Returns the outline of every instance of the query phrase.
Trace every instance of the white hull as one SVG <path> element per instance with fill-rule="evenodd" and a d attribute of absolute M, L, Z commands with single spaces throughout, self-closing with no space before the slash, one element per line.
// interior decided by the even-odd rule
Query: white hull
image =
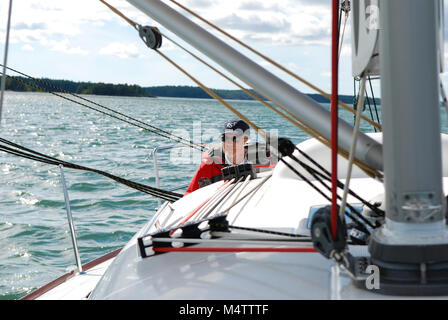
<path fill-rule="evenodd" d="M 22 298 L 22 300 L 78 300 L 87 299 L 90 294 L 115 258 L 120 251 L 120 248 L 88 263 L 83 266 L 84 273 L 80 274 L 74 270 L 56 279 Z"/>
<path fill-rule="evenodd" d="M 345 272 L 336 267 L 334 262 L 315 252 L 170 252 L 141 258 L 137 241 L 139 237 L 179 222 L 223 186 L 222 181 L 200 189 L 168 206 L 162 206 L 150 222 L 135 235 L 110 265 L 94 271 L 98 274 L 105 271 L 101 279 L 83 283 L 84 274 L 73 277 L 59 288 L 54 289 L 40 298 L 59 299 L 84 298 L 91 291 L 88 299 L 276 299 L 398 299 L 406 297 L 380 295 L 373 290 L 357 289 Z M 306 225 L 310 208 L 317 205 L 325 205 L 329 202 L 280 162 L 268 180 L 256 191 L 229 210 L 227 219 L 231 225 L 306 235 L 308 231 Z M 362 171 L 354 170 L 350 188 L 366 200 L 371 200 L 384 193 L 383 184 L 365 176 Z M 329 166 L 329 150 L 312 139 L 299 144 L 299 148 L 318 160 L 325 167 Z M 211 213 L 219 212 L 257 185 L 270 172 L 263 172 L 248 183 L 240 193 L 236 191 Z M 210 240 L 193 247 L 230 247 L 239 248 L 256 246 L 253 242 L 239 243 L 223 243 Z M 368 255 L 367 246 L 349 246 L 353 255 Z M 443 135 L 443 158 L 448 160 L 448 136 Z M 340 178 L 344 183 L 346 160 L 340 158 Z M 448 188 L 448 161 L 445 162 L 443 184 Z M 311 248 L 311 243 L 298 243 L 296 247 Z M 359 200 L 349 197 L 348 203 L 358 204 Z M 267 239 L 274 236 L 259 233 L 257 236 Z M 380 140 L 381 134 L 371 134 L 375 139 Z M 237 234 L 249 235 L 247 231 L 238 231 Z M 274 243 L 271 247 L 283 247 Z M 97 280 L 97 285 L 91 286 Z"/>

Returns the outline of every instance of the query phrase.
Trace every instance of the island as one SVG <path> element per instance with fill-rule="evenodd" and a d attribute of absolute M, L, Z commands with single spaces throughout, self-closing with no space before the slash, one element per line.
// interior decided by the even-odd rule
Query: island
<path fill-rule="evenodd" d="M 32 79 L 16 76 L 12 77 L 8 76 L 6 82 L 6 90 L 25 92 L 62 92 L 66 91 L 71 93 L 80 94 L 87 94 L 117 96 L 146 97 L 152 98 L 157 97 L 196 98 L 210 99 L 211 97 L 199 87 L 189 86 L 160 86 L 144 87 L 134 84 L 117 84 L 98 82 L 77 82 L 69 80 L 61 80 L 44 78 Z M 255 99 L 242 90 L 212 89 L 220 97 L 227 100 L 253 100 Z M 306 94 L 319 103 L 330 103 L 329 99 L 319 94 Z M 347 104 L 353 105 L 354 99 L 354 95 L 339 95 L 339 100 Z M 375 97 L 375 103 L 380 104 L 380 99 Z M 260 97 L 254 90 L 250 89 L 252 93 Z M 373 98 L 366 102 L 373 102 Z"/>

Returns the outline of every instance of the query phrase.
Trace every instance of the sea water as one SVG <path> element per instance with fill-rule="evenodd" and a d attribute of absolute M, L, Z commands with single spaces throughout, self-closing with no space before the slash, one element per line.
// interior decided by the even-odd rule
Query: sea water
<path fill-rule="evenodd" d="M 1 137 L 42 153 L 76 164 L 105 171 L 120 177 L 155 187 L 154 147 L 180 145 L 176 142 L 53 95 L 44 93 L 26 93 L 6 92 L 0 132 Z M 75 261 L 68 224 L 59 168 L 53 165 L 45 164 L 0 152 L 0 299 L 18 299 L 54 279 L 75 268 Z M 99 174 L 70 169 L 64 169 L 71 209 L 74 221 L 82 264 L 123 246 L 153 215 L 158 203 L 156 198 L 118 183 Z M 236 116 L 215 100 L 203 99 L 115 97 L 105 96 L 82 96 L 85 98 L 186 139 L 205 144 L 217 141 L 224 122 Z M 157 151 L 158 168 L 161 188 L 169 189 L 188 184 L 200 162 L 200 152 L 185 147 Z M 298 143 L 310 137 L 295 126 L 259 102 L 251 101 L 227 101 L 260 127 Z M 349 123 L 353 123 L 353 114 L 341 110 L 342 117 Z M 373 127 L 363 120 L 361 128 L 365 132 L 373 132 Z M 442 108 L 442 131 L 447 132 L 446 116 Z M 81 100 L 65 95 L 95 108 L 99 107 Z M 367 109 L 363 114 L 369 117 L 370 113 Z M 257 139 L 256 134 L 252 133 L 252 138 Z M 183 193 L 185 188 L 176 192 Z"/>

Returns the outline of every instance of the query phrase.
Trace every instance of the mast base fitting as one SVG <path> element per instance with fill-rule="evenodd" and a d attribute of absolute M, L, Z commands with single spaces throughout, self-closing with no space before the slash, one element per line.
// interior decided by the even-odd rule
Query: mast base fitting
<path fill-rule="evenodd" d="M 378 267 L 379 271 L 379 288 L 372 290 L 376 293 L 387 295 L 414 296 L 439 296 L 448 294 L 448 244 L 426 245 L 388 245 L 377 242 L 373 236 L 368 246 L 371 254 L 368 264 Z M 365 283 L 354 281 L 354 283 L 357 287 L 366 289 Z"/>

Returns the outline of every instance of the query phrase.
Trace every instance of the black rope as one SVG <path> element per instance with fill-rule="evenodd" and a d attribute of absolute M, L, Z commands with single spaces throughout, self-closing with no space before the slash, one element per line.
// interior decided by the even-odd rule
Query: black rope
<path fill-rule="evenodd" d="M 366 88 L 365 90 L 365 94 L 369 109 L 370 116 L 373 121 L 375 121 L 372 111 L 371 105 L 369 97 L 367 90 Z M 374 129 L 375 132 L 377 132 L 377 128 L 376 127 L 372 125 Z"/>
<path fill-rule="evenodd" d="M 315 173 L 328 181 L 332 180 L 331 179 L 331 173 L 322 166 L 307 154 L 301 150 L 297 147 L 294 148 L 307 159 L 325 173 L 325 175 L 307 165 L 295 157 L 296 156 L 291 155 L 291 158 L 304 167 L 307 171 L 311 170 Z M 360 196 L 350 189 L 348 191 L 350 195 L 351 195 L 360 201 L 379 216 L 382 217 L 385 215 L 384 211 L 375 206 Z M 342 189 L 346 186 L 338 179 L 337 182 L 337 186 Z"/>
<path fill-rule="evenodd" d="M 378 112 L 378 109 L 372 85 L 370 76 L 368 76 L 368 81 L 369 83 L 371 96 L 369 98 L 369 95 L 367 91 L 367 87 L 365 90 L 366 101 L 364 101 L 364 104 L 363 109 L 367 100 L 367 102 L 369 107 L 369 111 L 371 120 L 376 122 L 380 124 L 380 120 Z M 356 93 L 356 85 L 355 85 L 357 80 L 354 78 L 353 88 L 354 96 L 354 108 L 356 111 L 357 107 L 357 103 L 359 99 L 360 91 L 360 83 L 358 80 L 358 93 Z M 376 118 L 376 120 L 373 114 L 371 106 L 370 99 L 372 99 L 374 107 Z M 378 130 L 374 125 L 373 127 L 376 133 Z M 355 117 L 354 115 L 354 119 L 355 121 Z"/>
<path fill-rule="evenodd" d="M 176 201 L 182 197 L 182 195 L 177 193 L 156 188 L 122 178 L 103 171 L 78 165 L 55 158 L 24 147 L 2 138 L 0 138 L 0 142 L 6 145 L 0 145 L 0 151 L 2 151 L 14 155 L 32 160 L 54 165 L 61 165 L 68 168 L 92 172 L 100 174 L 113 180 L 137 190 L 143 192 L 170 202 Z M 11 146 L 17 149 L 6 146 L 7 145 Z"/>
<path fill-rule="evenodd" d="M 356 80 L 354 77 L 353 82 L 353 109 L 356 110 L 357 110 L 358 106 L 358 102 L 359 96 L 356 89 Z M 356 114 L 354 114 L 353 117 L 353 122 L 355 123 L 356 118 Z"/>
<path fill-rule="evenodd" d="M 131 181 L 112 175 L 102 171 L 85 167 L 72 164 L 62 161 L 55 161 L 36 156 L 31 155 L 21 152 L 14 150 L 5 146 L 0 146 L 0 151 L 2 151 L 18 156 L 32 160 L 54 165 L 61 165 L 65 167 L 81 170 L 94 172 L 110 178 L 118 182 L 145 193 L 149 194 L 153 196 L 158 197 L 171 202 L 178 200 L 178 198 L 168 194 L 165 194 L 157 189 L 150 187 Z"/>
<path fill-rule="evenodd" d="M 331 191 L 331 188 L 320 179 L 317 175 L 324 177 L 327 181 L 331 181 L 317 171 L 309 166 L 302 162 L 301 164 L 304 169 L 306 170 L 318 181 L 328 190 Z M 369 221 L 364 217 L 362 215 L 358 210 L 351 205 L 351 204 L 347 203 L 346 206 L 357 216 L 365 223 L 369 225 L 370 227 L 375 228 L 375 226 Z M 369 202 L 356 195 L 359 201 L 360 200 L 364 204 Z M 338 184 L 338 187 L 343 189 L 344 184 L 340 183 L 342 184 Z M 337 195 L 338 200 L 342 200 L 341 196 Z"/>
<path fill-rule="evenodd" d="M 327 195 L 302 174 L 298 171 L 282 158 L 279 160 L 281 161 L 291 170 L 297 175 L 314 189 L 326 199 L 330 202 L 331 202 L 331 198 Z M 350 213 L 346 211 L 345 210 L 345 214 L 353 220 L 363 232 L 370 234 L 370 233 L 364 225 L 364 224 L 357 219 Z M 349 204 L 347 204 L 347 206 L 352 212 L 356 214 L 357 217 L 373 228 L 375 228 L 375 226 L 373 225 L 367 220 L 358 212 L 356 208 L 355 208 Z M 337 197 L 340 199 L 340 196 Z"/>
<path fill-rule="evenodd" d="M 170 196 L 164 196 L 163 194 L 155 192 L 147 188 L 147 186 L 140 184 L 114 176 L 98 170 L 87 168 L 80 166 L 76 166 L 66 163 L 65 165 L 56 161 L 47 160 L 43 158 L 34 156 L 30 156 L 20 152 L 15 152 L 8 147 L 0 146 L 0 151 L 2 151 L 18 156 L 32 160 L 54 165 L 60 165 L 71 168 L 81 170 L 89 171 L 98 173 L 110 178 L 118 182 L 145 193 L 162 199 L 168 201 L 172 202 L 178 199 Z"/>
<path fill-rule="evenodd" d="M 377 106 L 375 98 L 373 89 L 370 76 L 368 76 L 369 84 L 371 92 L 372 97 L 375 110 L 377 121 L 376 119 L 377 123 L 380 123 L 380 121 L 378 113 Z M 372 119 L 373 121 L 373 118 Z"/>
<path fill-rule="evenodd" d="M 205 148 L 204 147 L 184 138 L 174 135 L 164 130 L 132 117 L 110 108 L 102 105 L 90 100 L 68 91 L 58 87 L 46 81 L 39 79 L 33 77 L 11 68 L 5 67 L 8 69 L 29 78 L 36 82 L 38 82 L 67 94 L 71 95 L 77 98 L 93 104 L 123 117 L 131 120 L 159 131 L 159 132 L 143 127 L 137 124 L 121 118 L 109 113 L 100 110 L 75 100 L 63 96 L 59 94 L 34 83 L 32 83 L 11 75 L 5 75 L 21 83 L 46 92 L 54 95 L 69 101 L 80 105 L 127 123 L 145 130 L 158 135 L 204 152 Z"/>
<path fill-rule="evenodd" d="M 287 233 L 283 232 L 269 230 L 253 228 L 237 226 L 229 225 L 228 228 L 239 230 L 250 231 L 254 232 L 270 234 L 274 235 L 285 236 L 295 238 L 300 238 L 309 237 L 303 235 Z M 309 241 L 311 240 L 306 240 Z"/>
<path fill-rule="evenodd" d="M 294 157 L 295 162 L 299 161 L 298 163 L 307 171 L 318 181 L 328 190 L 331 191 L 331 187 L 326 184 L 318 176 L 319 175 L 322 177 L 326 178 L 325 176 L 321 174 L 317 171 Z M 364 218 L 358 210 L 349 204 L 345 204 L 362 220 L 370 226 L 374 228 L 375 226 L 370 223 L 366 218 Z M 364 202 L 368 202 L 359 197 L 358 195 L 360 201 Z M 340 201 L 342 199 L 341 196 L 337 195 L 337 197 Z M 330 178 L 325 180 L 330 181 Z M 338 187 L 342 187 L 339 184 Z"/>

